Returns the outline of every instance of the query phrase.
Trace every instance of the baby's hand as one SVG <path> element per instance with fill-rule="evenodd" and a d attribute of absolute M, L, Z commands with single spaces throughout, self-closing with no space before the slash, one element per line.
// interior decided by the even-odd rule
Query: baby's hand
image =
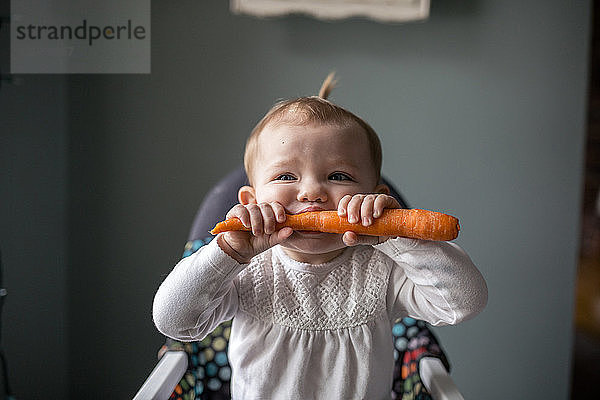
<path fill-rule="evenodd" d="M 364 226 L 368 226 L 372 224 L 374 220 L 382 215 L 384 209 L 389 208 L 402 208 L 394 197 L 384 194 L 358 194 L 354 195 L 346 195 L 340 201 L 338 205 L 338 215 L 347 217 L 349 223 L 360 223 Z M 346 231 L 342 238 L 344 243 L 348 246 L 352 246 L 360 244 L 376 244 L 381 243 L 388 239 L 388 236 L 376 237 L 378 236 L 359 235 L 350 231 Z"/>
<path fill-rule="evenodd" d="M 285 210 L 282 205 L 277 202 L 267 203 L 242 205 L 240 204 L 234 206 L 227 214 L 226 218 L 231 218 L 235 217 L 239 219 L 245 227 L 253 229 L 251 232 L 245 231 L 233 231 L 221 233 L 217 237 L 218 244 L 227 254 L 241 263 L 245 263 L 249 262 L 251 258 L 282 242 L 290 236 L 293 232 L 292 228 L 286 227 L 276 230 L 277 223 L 283 223 L 286 219 Z"/>

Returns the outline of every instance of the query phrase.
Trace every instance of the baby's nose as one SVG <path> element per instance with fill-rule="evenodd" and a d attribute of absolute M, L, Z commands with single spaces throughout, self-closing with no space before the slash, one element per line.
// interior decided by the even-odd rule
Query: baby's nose
<path fill-rule="evenodd" d="M 327 193 L 321 185 L 317 184 L 307 184 L 302 186 L 301 190 L 298 193 L 297 199 L 300 201 L 317 202 L 327 202 Z"/>

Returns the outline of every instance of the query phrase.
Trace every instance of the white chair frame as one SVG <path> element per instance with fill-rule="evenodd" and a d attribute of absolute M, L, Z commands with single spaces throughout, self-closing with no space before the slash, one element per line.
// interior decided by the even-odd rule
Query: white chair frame
<path fill-rule="evenodd" d="M 134 400 L 167 400 L 182 377 L 187 369 L 188 363 L 187 354 L 182 351 L 167 351 L 162 357 L 133 399 Z M 423 383 L 430 393 L 433 399 L 438 400 L 465 400 L 442 363 L 439 359 L 431 357 L 423 357 L 420 362 L 420 376 Z"/>

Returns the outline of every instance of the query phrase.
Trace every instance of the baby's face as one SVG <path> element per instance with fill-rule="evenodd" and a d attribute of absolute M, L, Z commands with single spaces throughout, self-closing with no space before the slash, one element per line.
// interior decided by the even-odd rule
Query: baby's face
<path fill-rule="evenodd" d="M 313 125 L 305 126 L 282 125 L 271 127 L 267 126 L 258 139 L 257 152 L 253 161 L 253 200 L 257 203 L 278 201 L 289 215 L 309 211 L 336 210 L 339 202 L 343 196 L 361 193 L 372 193 L 378 190 L 377 175 L 370 155 L 368 139 L 360 127 L 343 128 L 334 126 Z M 339 234 L 296 232 L 281 245 L 291 256 L 300 261 L 316 263 L 330 257 L 319 258 L 318 255 L 330 254 L 334 256 L 340 253 L 345 247 Z"/>

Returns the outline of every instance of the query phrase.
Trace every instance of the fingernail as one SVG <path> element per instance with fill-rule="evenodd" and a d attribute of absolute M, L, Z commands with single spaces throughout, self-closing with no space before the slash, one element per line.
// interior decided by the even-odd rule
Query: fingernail
<path fill-rule="evenodd" d="M 364 226 L 366 226 L 370 225 L 371 221 L 369 217 L 363 217 L 362 222 Z"/>

